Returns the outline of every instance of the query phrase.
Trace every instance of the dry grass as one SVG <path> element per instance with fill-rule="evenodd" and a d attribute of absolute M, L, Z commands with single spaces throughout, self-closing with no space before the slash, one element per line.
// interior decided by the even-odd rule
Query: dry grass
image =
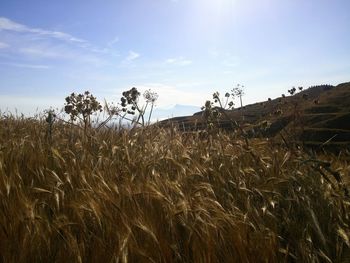
<path fill-rule="evenodd" d="M 319 167 L 319 163 L 300 151 L 292 152 L 263 140 L 250 141 L 251 149 L 246 149 L 242 141 L 233 134 L 221 133 L 206 136 L 198 133 L 183 134 L 173 129 L 150 128 L 127 131 L 101 131 L 85 138 L 81 130 L 57 122 L 54 126 L 52 145 L 45 137 L 46 128 L 45 123 L 39 120 L 20 119 L 12 117 L 1 117 L 0 122 L 0 262 L 350 262 L 350 233 L 349 229 L 350 199 L 344 195 L 344 188 L 349 187 L 350 166 L 348 153 L 337 156 L 330 155 L 316 157 L 331 163 L 331 171 L 336 171 L 345 183 L 341 186 L 329 172 Z"/>

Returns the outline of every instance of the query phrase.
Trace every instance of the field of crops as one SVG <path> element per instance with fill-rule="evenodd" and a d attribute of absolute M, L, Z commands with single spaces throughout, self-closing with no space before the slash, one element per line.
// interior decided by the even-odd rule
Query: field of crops
<path fill-rule="evenodd" d="M 2 116 L 0 120 L 0 262 L 350 262 L 350 200 L 348 190 L 350 186 L 350 153 L 345 151 L 338 154 L 308 153 L 300 148 L 289 148 L 266 139 L 253 139 L 246 141 L 236 134 L 227 132 L 194 133 L 183 133 L 173 128 L 148 127 L 129 130 L 90 130 L 86 134 L 82 129 L 60 122 L 54 123 L 51 140 L 48 136 L 47 123 L 38 119 L 30 119 Z"/>

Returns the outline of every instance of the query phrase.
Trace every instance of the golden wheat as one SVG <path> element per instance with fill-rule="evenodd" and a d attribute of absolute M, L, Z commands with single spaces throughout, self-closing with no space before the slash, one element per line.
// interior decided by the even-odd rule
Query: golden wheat
<path fill-rule="evenodd" d="M 236 135 L 222 132 L 204 135 L 197 133 L 184 134 L 173 128 L 164 129 L 155 127 L 116 131 L 110 130 L 90 131 L 88 137 L 79 128 L 56 122 L 50 142 L 45 136 L 47 127 L 43 121 L 11 117 L 0 118 L 0 262 L 345 262 L 349 260 L 350 234 L 349 228 L 350 201 L 346 194 L 350 174 L 349 154 L 317 156 L 317 160 L 328 162 L 342 179 L 341 183 L 315 161 L 301 151 L 292 151 L 265 140 L 251 140 L 249 149 Z"/>

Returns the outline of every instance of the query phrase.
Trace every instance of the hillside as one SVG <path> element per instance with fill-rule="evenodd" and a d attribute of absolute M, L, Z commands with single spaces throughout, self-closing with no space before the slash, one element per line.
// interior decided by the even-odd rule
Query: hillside
<path fill-rule="evenodd" d="M 282 96 L 278 98 L 249 105 L 233 110 L 226 110 L 219 121 L 218 126 L 229 131 L 232 127 L 230 119 L 240 123 L 251 137 L 277 137 L 282 131 L 288 136 L 293 134 L 293 138 L 301 141 L 307 145 L 315 145 L 317 146 L 325 144 L 335 146 L 350 146 L 350 82 L 340 84 L 336 86 L 324 85 L 311 87 L 301 91 L 291 96 Z M 203 117 L 203 112 L 198 112 L 190 116 L 179 117 L 166 120 L 161 122 L 162 125 L 175 124 L 185 131 L 192 130 L 201 129 L 205 127 L 206 123 Z"/>

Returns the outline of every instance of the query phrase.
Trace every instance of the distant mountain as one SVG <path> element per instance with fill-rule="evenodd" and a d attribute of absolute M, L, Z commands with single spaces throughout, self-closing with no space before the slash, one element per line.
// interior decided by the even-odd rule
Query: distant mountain
<path fill-rule="evenodd" d="M 158 120 L 160 121 L 165 119 L 169 119 L 174 117 L 191 115 L 195 112 L 197 112 L 200 110 L 200 106 L 174 104 L 176 105 L 171 106 L 167 108 L 154 108 L 154 111 L 152 115 L 152 120 L 156 121 Z"/>

